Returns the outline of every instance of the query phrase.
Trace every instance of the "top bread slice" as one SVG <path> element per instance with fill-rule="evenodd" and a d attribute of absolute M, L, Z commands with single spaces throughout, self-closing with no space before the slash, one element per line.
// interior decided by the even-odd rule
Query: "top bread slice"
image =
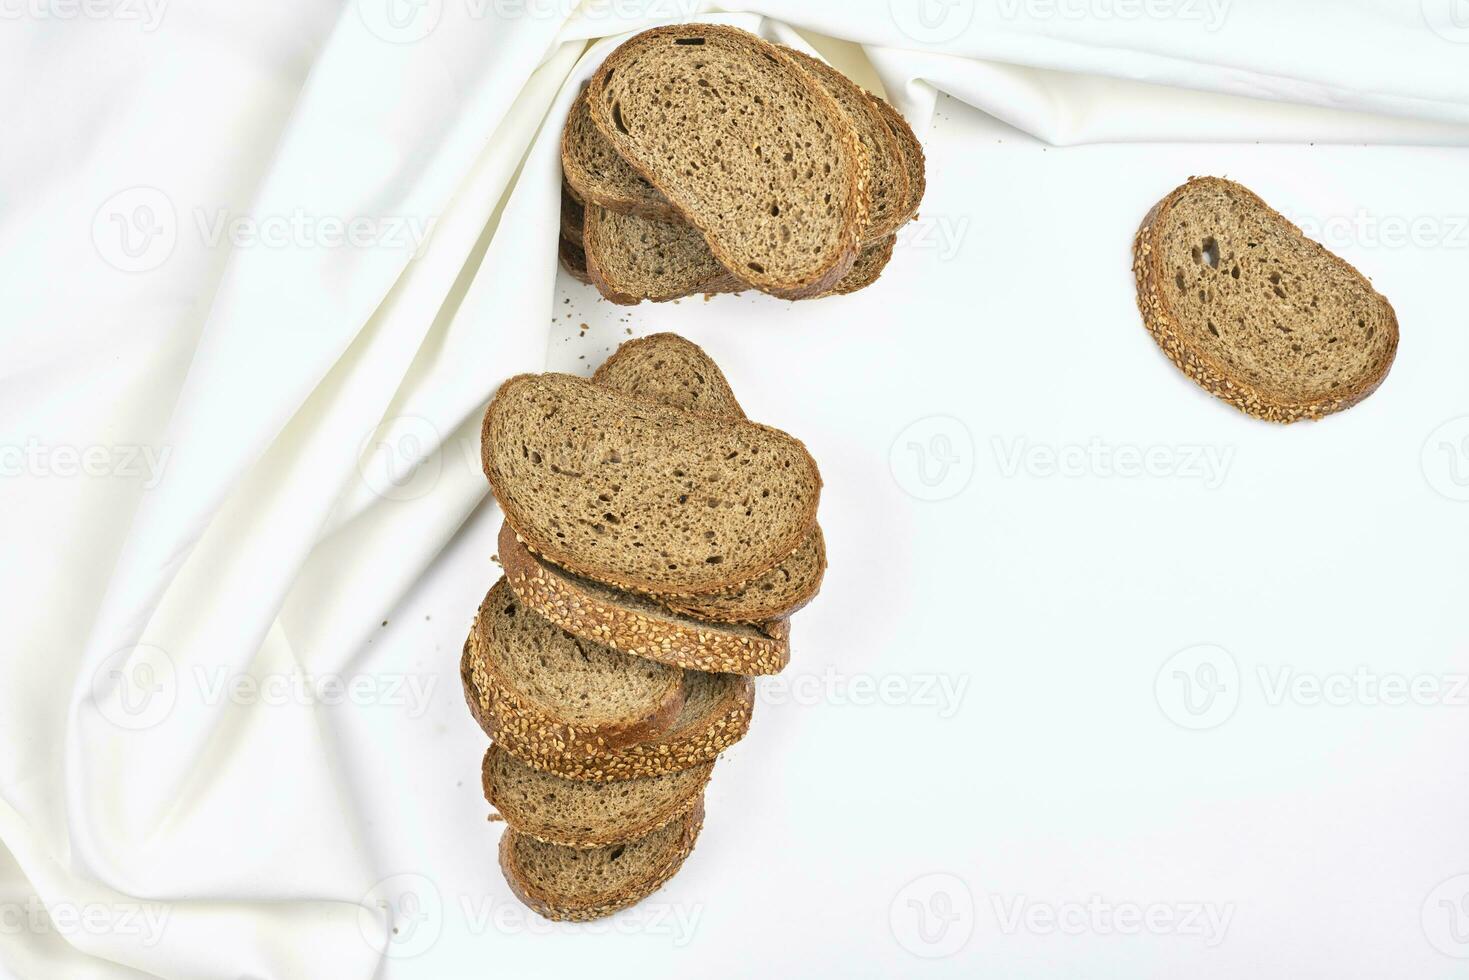
<path fill-rule="evenodd" d="M 593 375 L 594 382 L 690 411 L 730 418 L 747 418 L 724 373 L 701 347 L 674 333 L 660 333 L 623 343 Z M 826 569 L 825 543 L 819 527 L 815 525 L 801 546 L 776 568 L 740 588 L 697 597 L 655 596 L 666 606 L 685 615 L 721 623 L 762 623 L 787 617 L 807 604 L 818 592 Z"/>
<path fill-rule="evenodd" d="M 508 723 L 529 726 L 569 741 L 592 740 L 613 747 L 642 742 L 671 730 L 684 702 L 684 677 L 681 670 L 625 654 L 562 630 L 523 606 L 502 579 L 493 587 L 482 604 L 473 629 L 483 651 L 481 686 L 497 691 L 500 713 Z"/>
<path fill-rule="evenodd" d="M 544 842 L 513 830 L 506 830 L 499 845 L 499 861 L 508 885 L 523 904 L 552 921 L 592 921 L 612 914 L 645 899 L 675 875 L 693 849 L 703 823 L 704 813 L 701 798 L 689 812 L 659 829 L 630 841 L 586 849 L 571 848 Z"/>
<path fill-rule="evenodd" d="M 1192 179 L 1159 202 L 1145 218 L 1135 240 L 1134 264 L 1139 306 L 1148 329 L 1174 364 L 1201 387 L 1254 417 L 1281 423 L 1324 417 L 1357 404 L 1380 386 L 1391 368 L 1398 345 L 1398 324 L 1392 307 L 1355 268 L 1314 241 L 1248 189 L 1232 181 L 1210 177 Z"/>
<path fill-rule="evenodd" d="M 866 156 L 855 126 L 824 88 L 786 52 L 746 32 L 719 25 L 693 24 L 659 28 L 640 33 L 617 49 L 592 77 L 587 93 L 591 120 L 618 153 L 702 233 L 717 260 L 744 282 L 774 295 L 796 300 L 833 289 L 855 262 L 867 225 L 870 191 Z"/>
<path fill-rule="evenodd" d="M 743 586 L 777 566 L 800 546 L 814 525 L 822 481 L 815 463 L 798 439 L 752 422 L 689 413 L 569 375 L 547 374 L 516 376 L 503 384 L 486 412 L 482 440 L 483 466 L 507 522 L 533 552 L 573 573 L 624 590 L 683 596 L 712 594 Z"/>

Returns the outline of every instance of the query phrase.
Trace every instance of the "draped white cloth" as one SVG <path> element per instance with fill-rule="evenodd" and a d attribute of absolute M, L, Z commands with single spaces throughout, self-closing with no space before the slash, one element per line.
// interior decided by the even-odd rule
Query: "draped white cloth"
<path fill-rule="evenodd" d="M 556 281 L 557 129 L 579 84 L 626 33 L 659 21 L 717 17 L 791 44 L 810 44 L 892 99 L 924 135 L 942 92 L 1055 147 L 1114 142 L 1322 142 L 1462 146 L 1469 142 L 1469 35 L 1447 0 L 1056 0 L 776 0 L 726 5 L 723 15 L 694 0 L 571 3 L 567 0 L 365 0 L 253 3 L 112 4 L 101 16 L 46 2 L 9 5 L 0 32 L 0 378 L 0 617 L 6 682 L 0 691 L 0 966 L 19 977 L 372 977 L 379 969 L 387 922 L 378 821 L 354 790 L 362 748 L 344 735 L 333 700 L 373 710 L 436 678 L 433 710 L 458 721 L 454 652 L 353 693 L 354 665 L 374 633 L 486 497 L 476 449 L 481 408 L 500 379 L 547 366 Z"/>

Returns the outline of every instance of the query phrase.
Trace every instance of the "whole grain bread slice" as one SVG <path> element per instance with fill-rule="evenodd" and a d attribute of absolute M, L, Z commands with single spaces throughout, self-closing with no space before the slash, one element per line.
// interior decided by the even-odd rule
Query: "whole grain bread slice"
<path fill-rule="evenodd" d="M 593 381 L 637 396 L 650 397 L 674 407 L 729 418 L 747 418 L 724 374 L 715 361 L 699 346 L 676 334 L 661 333 L 624 343 L 594 374 Z M 718 622 L 759 624 L 785 618 L 806 605 L 818 592 L 826 568 L 825 543 L 818 524 L 814 526 L 803 544 L 776 568 L 743 587 L 700 597 L 654 596 L 665 606 L 695 618 Z"/>
<path fill-rule="evenodd" d="M 535 556 L 520 542 L 508 523 L 500 531 L 498 553 L 509 585 L 520 602 L 561 629 L 623 653 L 687 669 L 747 675 L 773 675 L 783 670 L 790 660 L 789 624 L 783 619 L 760 626 L 705 622 L 671 610 L 653 601 L 574 575 Z"/>
<path fill-rule="evenodd" d="M 643 836 L 685 816 L 697 806 L 714 768 L 711 762 L 672 774 L 613 783 L 600 783 L 565 779 L 530 767 L 496 744 L 491 746 L 482 763 L 482 784 L 486 798 L 513 831 L 528 835 L 545 843 L 584 849 L 627 841 Z"/>
<path fill-rule="evenodd" d="M 792 300 L 817 295 L 834 288 L 855 262 L 867 224 L 870 195 L 867 162 L 856 127 L 825 89 L 786 52 L 746 32 L 720 25 L 692 24 L 646 30 L 619 47 L 593 76 L 586 95 L 592 122 L 618 153 L 701 232 L 718 261 L 747 284 Z"/>
<path fill-rule="evenodd" d="M 745 585 L 778 565 L 802 544 L 814 523 L 822 483 L 814 461 L 798 439 L 752 422 L 689 413 L 565 374 L 519 375 L 503 384 L 486 412 L 482 438 L 483 466 L 508 523 L 533 552 L 575 574 L 628 591 L 684 596 L 717 593 Z"/>
<path fill-rule="evenodd" d="M 502 578 L 484 599 L 472 631 L 483 649 L 481 686 L 495 690 L 501 716 L 567 741 L 594 740 L 609 746 L 629 745 L 666 732 L 674 725 L 684 701 L 684 679 L 681 671 L 642 658 L 633 657 L 564 631 L 524 607 Z"/>
<path fill-rule="evenodd" d="M 594 125 L 589 110 L 587 95 L 585 90 L 573 104 L 562 134 L 561 157 L 565 181 L 583 204 L 595 204 L 620 212 L 667 219 L 679 217 L 679 212 L 646 178 L 627 163 Z"/>
<path fill-rule="evenodd" d="M 891 104 L 876 96 L 871 96 L 873 105 L 885 121 L 895 140 L 902 157 L 908 179 L 906 201 L 898 210 L 900 217 L 899 226 L 916 217 L 926 191 L 926 159 L 922 145 L 905 119 Z"/>
<path fill-rule="evenodd" d="M 741 740 L 748 730 L 754 706 L 754 684 L 748 677 L 690 671 L 684 673 L 683 704 L 669 731 L 643 742 L 614 747 L 599 739 L 570 738 L 555 726 L 546 726 L 515 712 L 512 698 L 508 700 L 494 673 L 487 668 L 488 654 L 477 630 L 469 635 L 459 669 L 466 700 L 475 721 L 496 743 L 532 767 L 570 780 L 616 782 L 679 772 L 714 761 L 724 750 Z"/>
<path fill-rule="evenodd" d="M 1374 392 L 1388 375 L 1398 347 L 1398 324 L 1392 307 L 1355 268 L 1311 239 L 1247 188 L 1226 179 L 1192 178 L 1157 204 L 1144 219 L 1133 246 L 1139 308 L 1154 339 L 1179 369 L 1199 386 L 1254 417 L 1281 423 L 1320 418 L 1355 405 Z"/>
<path fill-rule="evenodd" d="M 563 182 L 561 196 L 560 223 L 561 237 L 566 240 L 581 245 L 583 241 L 585 216 L 585 206 L 575 196 L 567 185 Z"/>
<path fill-rule="evenodd" d="M 589 277 L 606 299 L 622 305 L 636 305 L 645 300 L 664 302 L 700 293 L 736 292 L 746 288 L 717 261 L 698 230 L 681 220 L 663 220 L 615 212 L 593 204 L 586 211 L 583 240 Z"/>
<path fill-rule="evenodd" d="M 590 284 L 585 253 L 581 246 L 562 237 L 558 242 L 558 258 L 561 265 L 571 276 L 581 282 Z"/>
<path fill-rule="evenodd" d="M 509 828 L 502 836 L 498 853 L 501 869 L 512 891 L 523 903 L 542 916 L 555 921 L 590 921 L 611 915 L 648 897 L 677 873 L 693 849 L 704 821 L 702 798 L 687 814 L 659 829 L 630 841 L 583 850 L 543 842 Z"/>

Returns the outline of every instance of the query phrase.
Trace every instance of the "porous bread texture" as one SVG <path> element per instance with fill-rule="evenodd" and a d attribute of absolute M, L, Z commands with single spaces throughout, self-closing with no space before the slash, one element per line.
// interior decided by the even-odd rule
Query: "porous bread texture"
<path fill-rule="evenodd" d="M 596 204 L 621 212 L 665 219 L 679 217 L 679 211 L 616 151 L 613 145 L 594 126 L 589 112 L 587 94 L 585 90 L 573 104 L 562 134 L 562 165 L 565 182 L 582 202 Z"/>
<path fill-rule="evenodd" d="M 926 191 L 926 158 L 922 145 L 905 119 L 887 101 L 872 95 L 873 105 L 883 117 L 896 141 L 903 159 L 908 179 L 907 198 L 903 207 L 899 209 L 900 225 L 916 217 Z"/>
<path fill-rule="evenodd" d="M 634 657 L 562 630 L 521 605 L 503 578 L 488 593 L 473 627 L 484 652 L 482 685 L 497 689 L 503 715 L 512 713 L 569 741 L 595 738 L 608 745 L 625 745 L 669 731 L 682 708 L 684 693 L 683 672 L 643 658 Z"/>
<path fill-rule="evenodd" d="M 555 726 L 546 726 L 515 711 L 493 673 L 485 669 L 486 651 L 477 631 L 471 631 L 459 666 L 465 697 L 473 717 L 490 738 L 529 766 L 572 780 L 611 782 L 668 774 L 711 762 L 747 733 L 754 706 L 754 684 L 748 677 L 687 671 L 684 675 L 684 703 L 668 732 L 639 743 L 615 747 L 598 738 L 569 738 Z"/>
<path fill-rule="evenodd" d="M 661 333 L 623 343 L 593 376 L 593 381 L 635 395 L 654 398 L 662 403 L 692 411 L 732 418 L 746 418 L 724 373 L 701 347 L 674 333 Z M 818 524 L 798 549 L 774 569 L 741 588 L 694 598 L 654 596 L 669 608 L 695 618 L 718 622 L 758 624 L 787 617 L 808 603 L 818 592 L 826 568 L 825 543 Z"/>
<path fill-rule="evenodd" d="M 625 590 L 684 596 L 717 593 L 746 584 L 778 565 L 802 543 L 814 523 L 822 483 L 814 461 L 798 439 L 752 422 L 698 415 L 630 396 L 569 374 L 520 375 L 504 383 L 486 412 L 482 440 L 484 469 L 508 522 L 532 551 L 571 572 Z"/>
<path fill-rule="evenodd" d="M 1320 418 L 1355 405 L 1378 388 L 1390 369 L 1398 345 L 1398 326 L 1392 307 L 1356 269 L 1311 239 L 1247 188 L 1226 179 L 1195 177 L 1162 200 L 1144 220 L 1134 243 L 1134 267 L 1140 308 L 1147 327 L 1169 358 L 1191 379 L 1211 393 L 1255 417 L 1281 423 Z"/>
<path fill-rule="evenodd" d="M 569 780 L 527 766 L 501 747 L 492 744 L 482 763 L 482 784 L 486 798 L 511 829 L 546 843 L 576 848 L 591 848 L 642 837 L 686 815 L 697 805 L 714 769 L 711 762 L 669 775 L 610 783 Z"/>
<path fill-rule="evenodd" d="M 509 584 L 519 600 L 543 618 L 566 631 L 627 654 L 686 669 L 749 675 L 774 675 L 790 663 L 789 624 L 784 619 L 762 626 L 703 622 L 627 592 L 616 590 L 570 573 L 532 555 L 506 523 L 500 531 L 498 551 Z"/>
<path fill-rule="evenodd" d="M 865 242 L 880 241 L 893 233 L 909 217 L 905 212 L 909 197 L 909 178 L 903 153 L 887 121 L 876 106 L 874 98 L 832 66 L 795 49 L 782 47 L 784 51 L 817 80 L 842 109 L 855 127 L 864 149 L 869 171 L 871 197 L 867 223 L 862 235 Z"/>
<path fill-rule="evenodd" d="M 586 210 L 583 241 L 589 277 L 606 299 L 622 305 L 636 305 L 642 301 L 665 302 L 694 294 L 737 291 L 746 288 L 715 259 L 698 230 L 681 220 L 668 221 L 614 212 L 594 204 Z"/>
<path fill-rule="evenodd" d="M 590 849 L 578 849 L 549 844 L 509 829 L 502 836 L 499 851 L 500 866 L 510 888 L 523 903 L 544 917 L 556 921 L 590 921 L 608 916 L 651 895 L 679 870 L 694 847 L 703 823 L 704 813 L 701 799 L 685 816 L 636 840 Z"/>
<path fill-rule="evenodd" d="M 855 127 L 828 93 L 785 52 L 753 35 L 725 26 L 697 24 L 658 28 L 641 33 L 617 49 L 593 76 L 587 94 L 591 119 L 621 157 L 646 178 L 702 234 L 718 261 L 743 281 L 773 295 L 797 300 L 833 289 L 855 262 L 867 221 L 870 193 L 865 155 Z"/>

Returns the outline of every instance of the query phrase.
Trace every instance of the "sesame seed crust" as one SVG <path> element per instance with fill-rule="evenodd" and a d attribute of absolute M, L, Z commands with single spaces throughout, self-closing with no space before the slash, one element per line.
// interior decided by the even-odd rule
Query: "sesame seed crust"
<path fill-rule="evenodd" d="M 696 805 L 684 818 L 683 830 L 676 843 L 651 873 L 617 892 L 593 896 L 556 895 L 532 885 L 520 870 L 516 857 L 517 831 L 508 828 L 502 835 L 498 853 L 500 866 L 509 887 L 521 902 L 542 916 L 553 921 L 585 922 L 603 918 L 639 902 L 653 893 L 675 875 L 691 853 L 703 826 L 704 812 L 702 795 L 696 798 Z"/>
<path fill-rule="evenodd" d="M 626 603 L 607 601 L 577 583 L 574 577 L 533 556 L 508 524 L 502 526 L 497 550 L 510 588 L 520 602 L 563 630 L 628 654 L 690 670 L 747 675 L 774 675 L 784 669 L 790 661 L 789 620 L 777 620 L 759 628 L 697 622 L 670 612 L 661 616 L 647 603 L 629 597 Z"/>
<path fill-rule="evenodd" d="M 682 771 L 715 760 L 722 751 L 741 740 L 748 730 L 754 705 L 754 684 L 749 678 L 720 675 L 728 690 L 710 713 L 655 737 L 632 745 L 612 746 L 604 738 L 573 738 L 560 726 L 547 726 L 542 718 L 519 711 L 512 694 L 491 668 L 478 630 L 472 631 L 466 643 L 460 669 L 467 704 L 478 725 L 496 742 L 531 767 L 568 779 L 601 782 L 615 782 Z"/>

